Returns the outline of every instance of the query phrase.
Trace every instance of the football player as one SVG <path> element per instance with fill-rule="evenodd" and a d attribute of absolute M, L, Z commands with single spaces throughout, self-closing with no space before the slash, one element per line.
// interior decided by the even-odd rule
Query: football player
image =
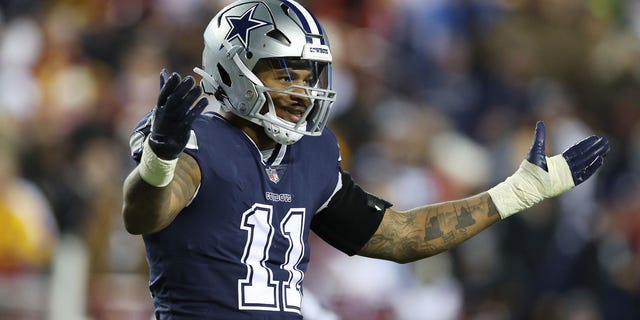
<path fill-rule="evenodd" d="M 309 259 L 308 237 L 311 230 L 333 246 L 349 255 L 359 255 L 405 263 L 432 256 L 464 241 L 500 220 L 568 190 L 586 180 L 601 166 L 609 148 L 606 138 L 595 136 L 586 138 L 561 154 L 550 157 L 545 156 L 545 129 L 542 121 L 537 124 L 530 152 L 514 174 L 488 191 L 459 200 L 429 205 L 406 211 L 393 210 L 392 204 L 361 189 L 341 167 L 339 148 L 334 135 L 325 125 L 336 95 L 331 86 L 331 51 L 326 33 L 313 15 L 293 0 L 240 0 L 225 7 L 210 22 L 204 33 L 203 67 L 193 70 L 202 77 L 201 86 L 190 76 L 185 77 L 163 70 L 160 75 L 160 92 L 156 106 L 136 127 L 131 138 L 132 155 L 139 164 L 125 180 L 123 214 L 127 231 L 143 235 L 150 272 L 150 285 L 157 319 L 301 319 L 302 283 Z M 221 102 L 221 112 L 202 112 L 207 104 L 203 91 Z"/>

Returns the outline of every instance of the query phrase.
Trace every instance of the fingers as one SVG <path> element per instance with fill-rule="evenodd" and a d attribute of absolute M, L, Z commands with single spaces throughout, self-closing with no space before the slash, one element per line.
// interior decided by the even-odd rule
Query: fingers
<path fill-rule="evenodd" d="M 548 169 L 546 161 L 545 144 L 546 134 L 546 130 L 543 121 L 537 121 L 532 146 L 526 158 L 528 162 L 529 162 L 547 171 Z"/>
<path fill-rule="evenodd" d="M 598 139 L 598 137 L 594 135 L 591 136 L 586 138 L 575 144 L 571 147 L 564 151 L 563 154 L 566 158 L 574 158 L 584 153 L 584 151 L 594 144 Z"/>
<path fill-rule="evenodd" d="M 202 93 L 202 89 L 198 86 L 195 86 L 195 80 L 190 76 L 186 76 L 180 83 L 175 90 L 167 99 L 167 105 L 171 106 L 172 112 L 181 113 L 185 114 L 191 107 L 198 97 L 200 97 Z"/>
<path fill-rule="evenodd" d="M 191 109 L 187 115 L 186 121 L 185 122 L 190 125 L 199 114 L 201 114 L 208 104 L 208 100 L 206 97 L 202 97 Z"/>
<path fill-rule="evenodd" d="M 181 81 L 175 89 L 174 91 L 169 98 L 175 97 L 179 98 L 183 98 L 194 86 L 195 85 L 195 81 L 191 76 L 187 76 Z"/>
<path fill-rule="evenodd" d="M 157 106 L 165 106 L 167 99 L 174 91 L 178 85 L 181 81 L 181 78 L 179 74 L 174 72 L 174 73 L 166 79 L 163 84 L 161 88 L 160 93 L 158 97 Z M 162 78 L 167 75 L 161 75 L 161 82 L 163 82 Z"/>
<path fill-rule="evenodd" d="M 195 81 L 192 77 L 188 76 L 177 83 L 171 93 L 170 91 L 166 98 L 165 104 L 168 108 L 173 110 L 177 112 L 176 108 L 177 109 L 187 109 L 185 108 L 179 108 L 183 103 L 187 95 L 194 86 Z M 168 83 L 171 83 L 173 77 L 172 75 Z M 196 99 L 194 98 L 191 103 Z"/>
<path fill-rule="evenodd" d="M 597 156 L 606 156 L 610 150 L 610 146 L 607 138 L 605 137 L 600 137 L 584 152 L 587 154 L 589 154 Z"/>
<path fill-rule="evenodd" d="M 609 143 L 607 137 L 599 137 L 594 135 L 584 139 L 568 149 L 562 154 L 567 162 L 572 173 L 575 185 L 578 185 L 586 180 L 603 164 L 604 160 L 610 149 Z"/>
<path fill-rule="evenodd" d="M 600 156 L 606 156 L 609 150 L 608 140 L 604 137 L 591 136 L 565 151 L 564 158 L 572 162 L 578 167 L 582 167 L 591 163 L 596 158 Z"/>
<path fill-rule="evenodd" d="M 170 75 L 169 71 L 165 68 L 163 68 L 160 74 L 160 89 L 162 89 L 162 88 L 167 81 L 169 79 Z"/>
<path fill-rule="evenodd" d="M 208 104 L 208 100 L 205 98 L 198 99 L 202 94 L 202 88 L 195 85 L 195 80 L 190 75 L 183 78 L 177 73 L 169 74 L 168 69 L 162 69 L 160 76 L 160 80 L 162 88 L 158 100 L 158 108 L 163 110 L 155 115 L 159 119 L 172 119 L 171 122 L 175 124 L 180 123 L 190 125 L 197 115 L 201 113 Z M 194 106 L 197 99 L 198 101 Z"/>
<path fill-rule="evenodd" d="M 202 90 L 200 86 L 195 86 L 195 82 L 193 78 L 189 77 L 188 77 L 184 80 L 191 84 L 183 99 L 185 103 L 189 106 L 191 106 L 202 93 Z M 191 80 L 189 81 L 186 80 Z"/>
<path fill-rule="evenodd" d="M 577 185 L 585 181 L 594 174 L 599 167 L 604 163 L 604 156 L 597 157 L 590 163 L 581 170 L 577 171 L 573 174 L 574 184 Z"/>

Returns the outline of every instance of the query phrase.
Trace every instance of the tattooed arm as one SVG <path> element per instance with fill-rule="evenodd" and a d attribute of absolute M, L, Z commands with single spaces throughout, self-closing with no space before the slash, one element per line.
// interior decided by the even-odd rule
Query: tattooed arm
<path fill-rule="evenodd" d="M 141 177 L 136 167 L 126 179 L 123 187 L 124 191 L 123 217 L 127 231 L 133 234 L 146 234 L 156 232 L 168 226 L 193 197 L 201 180 L 201 174 L 200 169 L 195 159 L 183 152 L 178 161 L 173 179 L 166 187 L 155 187 L 145 182 Z"/>
<path fill-rule="evenodd" d="M 609 142 L 605 137 L 591 136 L 582 140 L 560 154 L 552 157 L 545 157 L 545 123 L 537 122 L 532 147 L 516 172 L 505 180 L 487 191 L 469 198 L 426 206 L 402 212 L 387 209 L 383 218 L 375 233 L 358 253 L 360 255 L 390 260 L 398 262 L 409 262 L 434 255 L 455 246 L 468 239 L 500 220 L 533 206 L 543 200 L 557 196 L 580 184 L 594 174 L 602 164 L 609 150 Z"/>
<path fill-rule="evenodd" d="M 487 192 L 461 200 L 447 202 L 421 207 L 406 211 L 396 211 L 391 208 L 387 209 L 382 222 L 373 236 L 358 253 L 359 255 L 405 263 L 414 261 L 434 255 L 455 246 L 468 239 L 500 220 L 500 215 Z"/>

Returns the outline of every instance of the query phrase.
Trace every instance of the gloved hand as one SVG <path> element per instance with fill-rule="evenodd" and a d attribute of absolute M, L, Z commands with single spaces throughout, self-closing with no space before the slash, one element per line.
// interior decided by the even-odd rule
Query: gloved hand
<path fill-rule="evenodd" d="M 164 160 L 169 160 L 176 159 L 186 146 L 190 135 L 191 125 L 196 117 L 201 113 L 208 104 L 208 100 L 204 97 L 194 103 L 202 94 L 202 90 L 199 86 L 195 85 L 195 81 L 190 75 L 181 80 L 180 74 L 175 73 L 171 74 L 165 69 L 163 69 L 160 76 L 160 85 L 161 89 L 158 97 L 157 104 L 153 111 L 153 116 L 151 133 L 149 139 L 149 145 L 155 154 L 160 158 Z"/>
<path fill-rule="evenodd" d="M 204 97 L 195 102 L 201 96 L 202 90 L 199 86 L 195 86 L 194 78 L 188 76 L 183 79 L 175 72 L 171 76 L 167 70 L 163 69 L 160 76 L 160 92 L 156 106 L 153 110 L 151 132 L 148 139 L 144 143 L 138 171 L 141 178 L 150 185 L 158 187 L 165 187 L 172 181 L 179 156 L 188 142 L 192 123 L 208 104 L 208 100 Z"/>
<path fill-rule="evenodd" d="M 563 193 L 590 178 L 604 162 L 604 158 L 610 150 L 608 141 L 605 137 L 591 136 L 577 143 L 560 154 L 552 157 L 546 157 L 545 150 L 545 141 L 546 135 L 544 123 L 539 121 L 536 126 L 532 147 L 517 171 L 503 182 L 492 188 L 488 192 L 503 219 L 511 215 L 528 208 L 543 200 Z"/>

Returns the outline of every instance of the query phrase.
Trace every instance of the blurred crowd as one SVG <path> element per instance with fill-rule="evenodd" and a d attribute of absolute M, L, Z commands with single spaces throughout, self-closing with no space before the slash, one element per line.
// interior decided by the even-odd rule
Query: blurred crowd
<path fill-rule="evenodd" d="M 316 13 L 330 35 L 334 57 L 334 87 L 339 94 L 329 124 L 340 140 L 344 166 L 365 189 L 386 198 L 399 209 L 460 198 L 488 189 L 511 174 L 528 151 L 536 119 L 546 121 L 548 137 L 547 152 L 554 155 L 592 132 L 608 136 L 613 146 L 602 170 L 592 179 L 568 193 L 501 222 L 453 250 L 419 262 L 404 265 L 344 255 L 312 236 L 312 257 L 305 283 L 305 296 L 309 304 L 305 319 L 385 320 L 510 319 L 640 319 L 640 0 L 324 0 L 300 1 Z M 159 88 L 159 72 L 162 66 L 185 75 L 201 63 L 202 33 L 210 18 L 230 0 L 0 0 L 0 319 L 150 319 L 151 310 L 142 240 L 125 232 L 120 215 L 122 181 L 135 164 L 129 155 L 128 138 L 134 123 L 153 107 Z"/>

